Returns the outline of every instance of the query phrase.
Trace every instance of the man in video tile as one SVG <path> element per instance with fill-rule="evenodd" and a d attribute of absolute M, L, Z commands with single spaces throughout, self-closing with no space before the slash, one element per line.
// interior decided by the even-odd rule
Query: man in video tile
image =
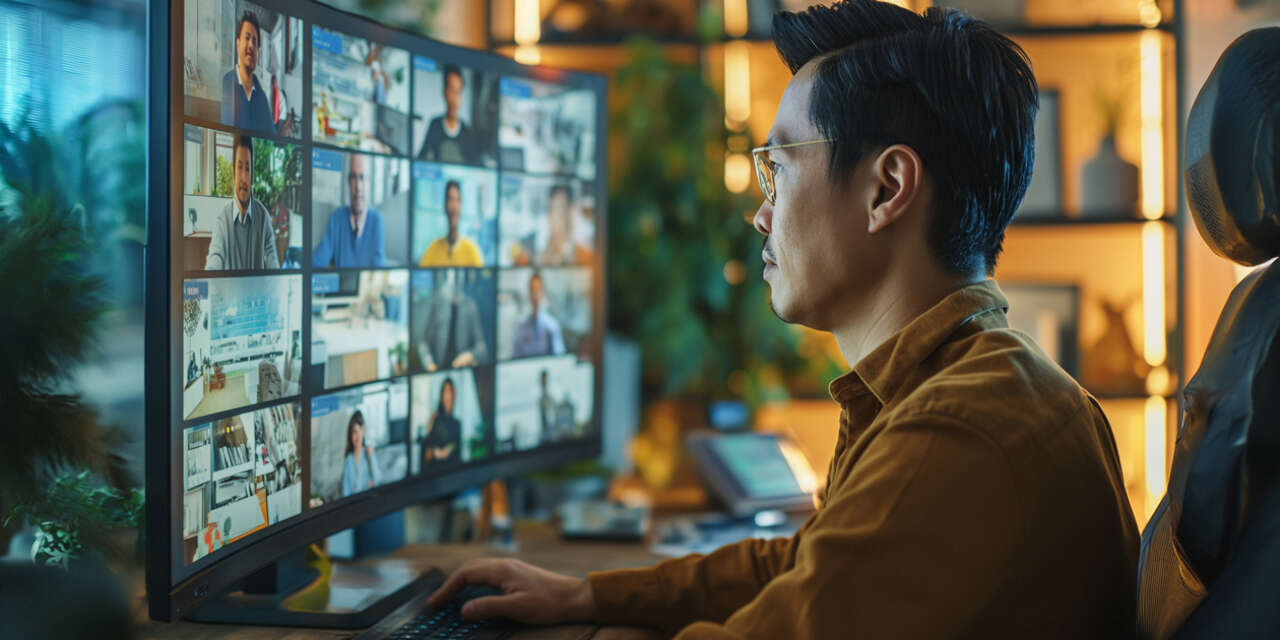
<path fill-rule="evenodd" d="M 424 367 L 430 372 L 443 368 L 457 368 L 473 366 L 487 361 L 487 343 L 484 336 L 478 305 L 462 288 L 457 271 L 441 272 L 439 286 L 428 301 L 424 333 L 418 346 L 419 356 Z"/>
<path fill-rule="evenodd" d="M 430 244 L 419 261 L 419 267 L 480 267 L 484 263 L 479 248 L 472 240 L 461 235 L 459 229 L 459 223 L 461 211 L 461 190 L 458 180 L 449 180 L 445 188 L 445 205 L 444 210 L 448 220 L 448 232 L 446 236 L 437 239 Z"/>
<path fill-rule="evenodd" d="M 446 65 L 443 74 L 443 95 L 447 110 L 443 115 L 433 118 L 429 124 L 426 136 L 418 154 L 418 159 L 436 162 L 458 164 L 475 164 L 479 162 L 478 153 L 472 131 L 460 118 L 460 108 L 464 85 L 464 78 L 460 68 L 455 65 Z"/>
<path fill-rule="evenodd" d="M 564 354 L 565 350 L 561 329 L 557 320 L 542 307 L 544 292 L 543 280 L 541 274 L 535 271 L 529 279 L 529 302 L 531 306 L 531 314 L 517 325 L 514 349 L 514 357 L 523 357 Z"/>
<path fill-rule="evenodd" d="M 212 235 L 205 270 L 244 270 L 279 269 L 279 264 L 270 214 L 264 205 L 251 195 L 253 174 L 253 154 L 252 141 L 247 135 L 236 136 L 233 151 L 235 197 L 223 209 L 213 223 Z"/>
<path fill-rule="evenodd" d="M 551 187 L 548 196 L 548 241 L 545 250 L 541 253 L 539 263 L 545 265 L 560 265 L 591 264 L 593 255 L 591 249 L 578 243 L 575 238 L 574 212 L 571 207 L 571 191 L 569 185 L 557 184 Z"/>
<path fill-rule="evenodd" d="M 223 80 L 221 106 L 221 123 L 262 132 L 274 132 L 274 123 L 268 97 L 255 76 L 261 44 L 261 31 L 257 16 L 250 11 L 245 11 L 237 22 L 235 48 L 237 65 L 225 74 Z"/>
<path fill-rule="evenodd" d="M 330 215 L 323 237 L 313 253 L 313 267 L 381 267 L 386 265 L 385 241 L 382 214 L 377 210 L 368 206 L 369 198 L 366 159 L 361 154 L 351 154 L 347 176 L 349 204 L 337 207 Z"/>

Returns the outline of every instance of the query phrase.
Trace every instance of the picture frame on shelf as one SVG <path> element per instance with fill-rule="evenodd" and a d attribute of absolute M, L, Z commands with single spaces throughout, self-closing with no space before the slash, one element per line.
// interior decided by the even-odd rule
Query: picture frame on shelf
<path fill-rule="evenodd" d="M 999 286 L 1009 304 L 1007 315 L 1009 326 L 1028 335 L 1071 376 L 1078 379 L 1081 373 L 1081 350 L 1079 340 L 1080 304 L 1080 287 L 1073 283 L 1001 281 Z"/>
<path fill-rule="evenodd" d="M 1034 128 L 1035 140 L 1035 159 L 1031 181 L 1015 216 L 1019 220 L 1040 220 L 1065 219 L 1063 200 L 1063 160 L 1061 126 L 1061 107 L 1060 92 L 1055 88 L 1042 88 L 1039 92 L 1039 107 Z"/>

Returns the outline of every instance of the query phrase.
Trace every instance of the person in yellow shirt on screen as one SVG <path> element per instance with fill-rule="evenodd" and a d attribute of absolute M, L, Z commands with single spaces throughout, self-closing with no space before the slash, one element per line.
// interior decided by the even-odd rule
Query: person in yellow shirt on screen
<path fill-rule="evenodd" d="M 459 181 L 449 180 L 445 188 L 445 211 L 448 221 L 448 232 L 446 236 L 434 240 L 423 254 L 419 262 L 420 267 L 483 267 L 483 259 L 480 250 L 474 241 L 461 235 L 459 231 L 459 222 L 461 210 L 461 193 Z"/>

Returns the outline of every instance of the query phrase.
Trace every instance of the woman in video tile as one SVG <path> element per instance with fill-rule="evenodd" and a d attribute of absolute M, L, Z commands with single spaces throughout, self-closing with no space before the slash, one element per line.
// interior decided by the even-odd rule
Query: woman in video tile
<path fill-rule="evenodd" d="M 377 486 L 380 482 L 378 467 L 373 458 L 375 449 L 370 445 L 364 445 L 364 434 L 365 426 L 363 413 L 357 409 L 349 420 L 340 496 L 345 497 Z"/>
<path fill-rule="evenodd" d="M 430 428 L 423 447 L 424 468 L 432 464 L 454 462 L 458 461 L 458 447 L 461 431 L 461 423 L 453 414 L 456 392 L 453 380 L 446 378 L 442 383 L 438 405 L 430 421 Z"/>

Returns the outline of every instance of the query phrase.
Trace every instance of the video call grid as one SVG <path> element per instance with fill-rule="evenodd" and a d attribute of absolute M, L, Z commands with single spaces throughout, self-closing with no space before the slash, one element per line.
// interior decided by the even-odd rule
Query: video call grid
<path fill-rule="evenodd" d="M 302 294 L 305 299 L 301 323 L 304 345 L 304 360 L 308 360 L 311 340 L 309 335 L 313 322 L 309 311 L 314 305 L 312 283 L 316 275 L 330 273 L 392 271 L 403 270 L 441 272 L 453 269 L 469 269 L 497 273 L 511 268 L 499 266 L 500 261 L 480 267 L 457 267 L 441 269 L 417 269 L 412 266 L 412 257 L 405 266 L 363 267 L 331 267 L 327 269 L 312 266 L 312 233 L 311 225 L 315 224 L 313 206 L 313 168 L 306 161 L 313 149 L 326 149 L 346 153 L 358 153 L 366 157 L 408 161 L 414 164 L 422 163 L 409 154 L 394 154 L 365 150 L 354 150 L 316 140 L 312 133 L 313 117 L 303 117 L 303 135 L 297 138 L 270 134 L 212 122 L 191 116 L 184 109 L 183 122 L 212 131 L 236 135 L 248 135 L 254 140 L 263 140 L 275 145 L 292 145 L 303 158 L 303 164 L 309 165 L 300 177 L 300 205 L 309 211 L 310 215 L 301 215 L 303 241 L 301 247 L 302 259 L 297 267 L 271 270 L 257 270 L 253 269 L 212 271 L 197 269 L 183 269 L 187 280 L 201 280 L 206 282 L 213 279 L 264 276 L 304 275 Z M 183 432 L 205 425 L 213 425 L 224 419 L 246 416 L 292 404 L 300 406 L 297 419 L 299 453 L 304 462 L 303 467 L 302 492 L 307 494 L 310 447 L 305 444 L 311 430 L 304 427 L 310 423 L 309 413 L 316 398 L 344 393 L 374 384 L 394 384 L 397 380 L 404 382 L 426 375 L 417 370 L 413 370 L 371 381 L 330 388 L 320 388 L 308 379 L 308 367 L 304 367 L 299 377 L 300 385 L 297 394 L 249 404 L 183 421 Z M 499 364 L 520 358 L 512 355 L 504 359 L 492 358 L 488 365 L 490 390 L 487 395 L 490 419 L 496 419 L 495 385 Z M 417 222 L 415 193 L 418 188 L 417 181 L 411 178 L 407 187 L 410 205 L 406 217 L 409 230 L 404 239 L 405 244 L 413 241 L 413 227 Z M 495 166 L 483 167 L 495 176 L 495 182 L 500 183 L 505 176 L 565 176 L 570 174 L 504 171 L 499 161 Z M 312 41 L 304 39 L 304 74 L 311 77 L 314 58 L 312 54 Z M 310 102 L 311 82 L 305 82 L 303 105 L 308 116 L 314 116 L 314 106 L 308 109 L 304 105 Z M 586 264 L 573 267 L 545 267 L 540 270 L 544 273 L 559 269 L 578 269 L 590 271 L 593 265 Z M 500 228 L 503 211 L 500 198 L 495 198 L 496 226 Z M 411 104 L 410 114 L 418 115 L 412 106 L 413 87 L 417 79 L 411 73 L 408 82 Z M 409 326 L 413 326 L 413 305 L 411 301 L 405 310 Z M 406 298 L 413 300 L 413 285 L 409 284 Z M 489 424 L 488 439 L 493 441 L 493 425 Z M 496 290 L 495 297 L 490 313 L 496 314 Z M 490 141 L 497 156 L 497 139 Z M 304 503 L 296 515 L 309 507 Z M 442 372 L 456 370 L 451 368 L 441 368 Z M 491 449 L 489 455 L 501 455 Z M 471 168 L 475 165 L 456 165 Z M 445 166 L 449 163 L 432 163 Z M 309 25 L 304 22 L 304 32 Z M 594 297 L 588 292 L 588 300 Z M 528 453 L 512 451 L 507 453 Z"/>

